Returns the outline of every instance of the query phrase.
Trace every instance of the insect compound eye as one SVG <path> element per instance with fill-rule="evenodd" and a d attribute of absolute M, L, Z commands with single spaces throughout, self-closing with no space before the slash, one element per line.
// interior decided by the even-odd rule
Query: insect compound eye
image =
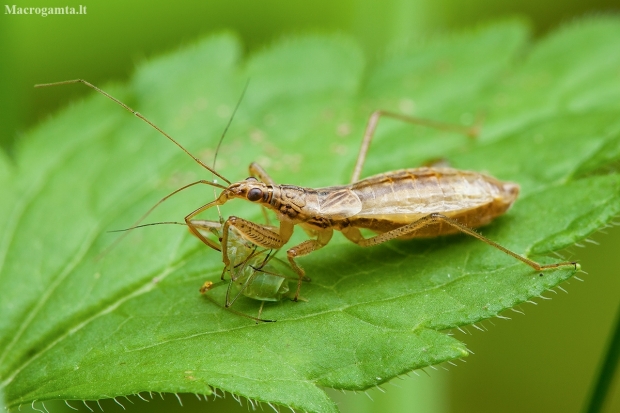
<path fill-rule="evenodd" d="M 251 188 L 247 195 L 247 199 L 250 201 L 257 201 L 261 199 L 263 195 L 262 190 L 261 190 L 257 188 Z"/>
<path fill-rule="evenodd" d="M 256 182 L 258 181 L 257 178 L 256 178 L 252 176 L 251 176 L 247 178 L 246 177 L 246 181 L 256 181 Z"/>

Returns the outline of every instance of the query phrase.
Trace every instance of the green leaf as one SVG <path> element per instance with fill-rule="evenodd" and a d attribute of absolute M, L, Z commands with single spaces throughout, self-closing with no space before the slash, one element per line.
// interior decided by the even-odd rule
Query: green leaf
<path fill-rule="evenodd" d="M 256 400 L 313 412 L 338 411 L 321 387 L 362 390 L 409 371 L 468 355 L 465 345 L 448 334 L 450 329 L 484 320 L 547 291 L 572 276 L 574 269 L 549 270 L 541 277 L 524 264 L 468 236 L 387 243 L 364 251 L 337 234 L 327 247 L 299 260 L 313 281 L 302 285 L 303 302 L 267 303 L 263 315 L 278 322 L 257 325 L 204 299 L 197 291 L 205 280 L 218 280 L 222 269 L 221 257 L 177 226 L 156 226 L 132 231 L 111 250 L 106 249 L 119 237 L 106 231 L 129 227 L 163 196 L 186 183 L 212 177 L 158 133 L 96 93 L 51 119 L 23 139 L 13 163 L 0 157 L 0 291 L 0 389 L 9 407 L 49 399 L 92 400 L 149 391 L 209 394 L 216 388 Z M 519 22 L 506 22 L 411 46 L 371 64 L 350 39 L 334 36 L 308 36 L 286 40 L 246 59 L 236 38 L 225 33 L 142 65 L 130 84 L 103 88 L 139 111 L 209 164 L 218 140 L 248 77 L 249 88 L 218 155 L 218 170 L 232 180 L 245 179 L 249 162 L 259 161 L 277 182 L 316 187 L 347 183 L 350 176 L 369 112 L 381 108 L 454 123 L 471 123 L 480 112 L 486 115 L 481 136 L 474 141 L 458 135 L 382 119 L 369 154 L 363 176 L 421 164 L 442 157 L 460 168 L 486 172 L 522 185 L 522 195 L 511 210 L 480 232 L 508 248 L 546 263 L 558 260 L 544 255 L 570 246 L 606 224 L 620 212 L 620 176 L 616 167 L 620 158 L 620 95 L 618 43 L 620 20 L 599 18 L 575 23 L 533 45 L 528 43 L 528 30 Z M 148 222 L 179 220 L 214 197 L 212 189 L 195 187 L 167 200 L 149 216 Z M 222 207 L 223 216 L 237 215 L 262 223 L 261 210 L 236 200 Z M 260 304 L 244 297 L 234 304 L 235 310 L 254 315 Z M 225 291 L 213 290 L 213 297 L 222 303 Z M 301 231 L 290 244 L 308 239 Z"/>

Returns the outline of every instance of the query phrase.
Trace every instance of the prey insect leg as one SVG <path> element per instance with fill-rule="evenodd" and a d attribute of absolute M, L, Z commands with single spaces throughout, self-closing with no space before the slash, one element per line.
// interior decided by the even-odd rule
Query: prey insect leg
<path fill-rule="evenodd" d="M 577 264 L 574 262 L 565 262 L 543 265 L 522 256 L 485 237 L 468 227 L 451 218 L 439 213 L 432 213 L 411 223 L 387 232 L 368 238 L 364 238 L 358 228 L 350 227 L 344 230 L 343 233 L 348 239 L 363 247 L 367 247 L 377 245 L 390 240 L 402 237 L 406 238 L 421 228 L 438 223 L 445 223 L 459 231 L 468 235 L 472 236 L 528 265 L 537 271 L 562 267 L 567 266 L 571 266 L 577 269 Z"/>

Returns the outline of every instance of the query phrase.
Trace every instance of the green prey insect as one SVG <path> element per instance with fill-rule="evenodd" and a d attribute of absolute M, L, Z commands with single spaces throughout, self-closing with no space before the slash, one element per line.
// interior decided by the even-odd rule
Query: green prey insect
<path fill-rule="evenodd" d="M 509 209 L 518 197 L 520 185 L 510 182 L 504 182 L 485 174 L 443 167 L 425 167 L 396 170 L 360 179 L 362 168 L 380 117 L 390 117 L 414 124 L 455 131 L 470 135 L 476 132 L 471 128 L 440 123 L 383 111 L 375 111 L 369 118 L 350 184 L 315 189 L 276 183 L 259 164 L 253 163 L 249 166 L 250 177 L 233 183 L 198 159 L 175 140 L 139 113 L 95 86 L 81 79 L 39 86 L 82 83 L 109 98 L 160 132 L 206 169 L 225 182 L 227 186 L 207 180 L 196 181 L 178 189 L 162 199 L 158 204 L 180 191 L 198 184 L 204 184 L 222 189 L 220 196 L 186 215 L 185 221 L 191 232 L 205 244 L 217 250 L 220 246 L 203 235 L 193 222 L 194 218 L 203 212 L 238 198 L 274 211 L 280 224 L 277 230 L 236 216 L 229 216 L 222 226 L 222 258 L 226 268 L 232 263 L 227 247 L 231 227 L 236 228 L 240 237 L 262 248 L 278 250 L 289 242 L 295 226 L 301 226 L 311 238 L 286 250 L 288 261 L 297 274 L 298 280 L 294 299 L 298 299 L 305 272 L 295 260 L 326 246 L 332 238 L 334 230 L 338 230 L 350 241 L 362 247 L 374 246 L 391 240 L 431 237 L 460 233 L 469 235 L 511 256 L 529 266 L 542 276 L 542 271 L 570 266 L 578 269 L 576 262 L 563 262 L 543 265 L 506 248 L 474 231 L 478 227 L 488 224 Z M 367 229 L 377 234 L 366 239 L 360 229 Z"/>
<path fill-rule="evenodd" d="M 277 302 L 287 298 L 293 300 L 293 293 L 289 286 L 289 280 L 297 280 L 296 274 L 285 262 L 275 257 L 276 251 L 263 249 L 242 238 L 234 227 L 230 227 L 226 246 L 230 259 L 230 264 L 223 268 L 219 283 L 207 279 L 198 291 L 215 304 L 241 316 L 252 319 L 258 322 L 274 322 L 275 320 L 261 318 L 265 302 Z M 220 216 L 220 221 L 202 220 L 192 220 L 192 224 L 206 237 L 216 237 L 218 243 L 223 239 L 223 221 Z M 230 308 L 242 296 L 261 302 L 257 318 Z M 184 222 L 155 222 L 110 232 L 123 232 L 130 231 L 135 229 L 159 225 L 176 225 L 187 226 Z M 228 285 L 223 305 L 212 298 L 209 292 L 224 285 Z"/>
<path fill-rule="evenodd" d="M 228 285 L 226 293 L 224 307 L 240 315 L 262 322 L 270 322 L 276 320 L 262 319 L 261 316 L 265 302 L 276 302 L 286 298 L 293 299 L 293 293 L 289 287 L 289 279 L 297 279 L 282 274 L 293 271 L 284 262 L 275 257 L 275 251 L 262 249 L 250 242 L 244 239 L 234 227 L 229 227 L 226 248 L 230 258 L 230 262 L 223 270 L 220 282 L 206 281 L 200 289 L 200 293 L 210 298 L 207 293 L 220 285 Z M 241 295 L 261 302 L 257 318 L 229 309 Z M 219 240 L 223 239 L 223 226 L 222 222 L 203 220 L 193 220 L 192 224 L 207 238 L 210 234 L 215 235 Z M 230 280 L 225 280 L 227 272 Z"/>

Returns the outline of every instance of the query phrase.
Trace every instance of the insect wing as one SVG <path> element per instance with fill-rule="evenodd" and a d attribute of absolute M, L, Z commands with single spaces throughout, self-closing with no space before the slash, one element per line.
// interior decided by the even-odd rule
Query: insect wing
<path fill-rule="evenodd" d="M 331 189 L 328 191 L 317 190 L 319 194 L 319 213 L 325 217 L 336 219 L 342 219 L 354 216 L 361 212 L 363 207 L 362 202 L 356 193 L 345 187 L 337 189 Z"/>

